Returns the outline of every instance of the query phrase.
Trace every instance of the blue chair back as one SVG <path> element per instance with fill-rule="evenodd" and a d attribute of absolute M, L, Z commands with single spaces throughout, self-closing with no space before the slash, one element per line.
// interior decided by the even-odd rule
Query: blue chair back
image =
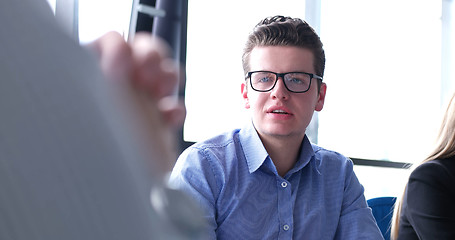
<path fill-rule="evenodd" d="M 377 197 L 379 198 L 374 198 L 367 200 L 367 204 L 372 210 L 373 215 L 378 225 L 380 230 L 383 235 L 385 240 L 390 240 L 390 229 L 392 217 L 393 215 L 394 205 L 396 201 L 396 197 Z"/>

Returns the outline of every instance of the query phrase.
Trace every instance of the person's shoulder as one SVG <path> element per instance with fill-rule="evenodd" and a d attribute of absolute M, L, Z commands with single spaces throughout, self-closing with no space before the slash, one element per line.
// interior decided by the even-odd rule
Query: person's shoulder
<path fill-rule="evenodd" d="M 189 169 L 200 171 L 209 169 L 219 173 L 223 172 L 224 166 L 229 162 L 233 164 L 235 161 L 227 161 L 226 157 L 231 152 L 235 151 L 238 140 L 238 135 L 239 129 L 235 129 L 220 134 L 199 142 L 195 143 L 187 148 L 180 154 L 174 167 L 173 172 L 183 172 Z"/>
<path fill-rule="evenodd" d="M 228 145 L 233 143 L 236 139 L 240 130 L 238 129 L 232 129 L 234 130 L 224 132 L 201 141 L 195 143 L 189 147 L 189 149 L 198 150 L 212 148 L 222 148 L 227 146 Z"/>
<path fill-rule="evenodd" d="M 349 158 L 338 152 L 337 151 L 329 150 L 320 146 L 313 144 L 312 143 L 312 147 L 315 154 L 315 157 L 321 159 L 326 159 L 330 161 L 337 161 L 344 162 L 349 161 L 347 162 L 352 162 Z"/>
<path fill-rule="evenodd" d="M 335 182 L 339 181 L 340 184 L 344 183 L 351 184 L 346 181 L 350 179 L 354 174 L 354 165 L 351 159 L 338 152 L 333 150 L 329 150 L 325 148 L 312 144 L 314 155 L 312 159 L 312 165 L 320 173 L 323 178 L 328 179 Z"/>
<path fill-rule="evenodd" d="M 226 151 L 230 151 L 230 147 L 238 142 L 238 136 L 240 129 L 232 129 L 234 130 L 224 132 L 218 135 L 213 136 L 209 138 L 195 143 L 190 146 L 183 151 L 179 157 L 179 158 L 193 158 L 196 156 L 202 157 L 208 154 L 211 155 L 215 154 L 216 155 L 223 155 Z"/>
<path fill-rule="evenodd" d="M 432 160 L 422 163 L 414 169 L 411 173 L 409 177 L 408 186 L 408 194 L 415 196 L 417 194 L 433 191 L 439 192 L 451 197 L 455 197 L 455 167 L 454 163 L 455 159 L 435 159 L 437 160 Z"/>
<path fill-rule="evenodd" d="M 452 173 L 452 175 L 455 175 L 455 156 L 452 157 L 443 159 L 438 159 L 428 162 L 428 164 L 432 162 L 442 168 L 443 168 Z"/>
<path fill-rule="evenodd" d="M 318 166 L 324 166 L 324 168 L 331 169 L 344 169 L 349 172 L 352 171 L 353 167 L 353 163 L 351 159 L 336 151 L 330 150 L 314 144 L 312 144 L 312 146 L 314 153 L 314 160 Z"/>
<path fill-rule="evenodd" d="M 411 178 L 426 178 L 430 179 L 431 178 L 435 179 L 442 178 L 449 178 L 455 181 L 455 159 L 453 156 L 452 158 L 438 159 L 427 161 L 421 164 L 414 169 L 411 174 Z"/>

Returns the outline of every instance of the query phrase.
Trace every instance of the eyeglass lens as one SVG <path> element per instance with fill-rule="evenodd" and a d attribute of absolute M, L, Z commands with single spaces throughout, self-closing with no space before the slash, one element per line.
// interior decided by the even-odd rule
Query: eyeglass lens
<path fill-rule="evenodd" d="M 311 76 L 307 74 L 303 73 L 286 73 L 283 77 L 284 83 L 288 90 L 295 92 L 304 92 L 308 90 L 310 86 L 311 80 Z M 260 91 L 268 91 L 272 89 L 275 85 L 278 78 L 277 73 L 267 72 L 255 72 L 251 74 L 251 82 L 253 89 Z"/>

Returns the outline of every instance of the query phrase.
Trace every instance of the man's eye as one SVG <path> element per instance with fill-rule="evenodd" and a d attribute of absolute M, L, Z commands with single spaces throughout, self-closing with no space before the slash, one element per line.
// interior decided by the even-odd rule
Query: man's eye
<path fill-rule="evenodd" d="M 304 80 L 297 78 L 291 78 L 287 80 L 289 82 L 295 84 L 303 84 L 304 82 Z"/>
<path fill-rule="evenodd" d="M 258 82 L 264 82 L 262 83 L 266 82 L 270 82 L 271 80 L 271 78 L 269 77 L 262 77 L 264 78 L 260 78 Z"/>

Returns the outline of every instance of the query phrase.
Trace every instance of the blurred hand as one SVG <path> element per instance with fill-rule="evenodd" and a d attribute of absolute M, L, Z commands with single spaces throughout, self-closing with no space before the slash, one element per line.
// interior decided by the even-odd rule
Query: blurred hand
<path fill-rule="evenodd" d="M 95 51 L 99 58 L 101 69 L 108 80 L 118 84 L 111 84 L 119 87 L 117 102 L 112 104 L 125 105 L 122 109 L 131 109 L 130 113 L 132 117 L 128 127 L 132 127 L 139 142 L 148 153 L 149 157 L 154 160 L 152 168 L 154 174 L 170 171 L 177 157 L 176 152 L 175 135 L 172 130 L 183 125 L 186 112 L 183 102 L 179 100 L 175 94 L 178 81 L 179 71 L 176 63 L 169 58 L 170 48 L 164 41 L 147 33 L 140 33 L 136 34 L 133 41 L 127 43 L 119 33 L 109 32 L 87 46 Z"/>
<path fill-rule="evenodd" d="M 178 100 L 174 93 L 178 82 L 179 70 L 176 63 L 169 56 L 170 52 L 170 48 L 163 40 L 148 33 L 140 33 L 136 34 L 132 42 L 126 43 L 123 37 L 116 32 L 109 32 L 99 38 L 88 46 L 97 52 L 102 70 L 107 78 L 112 81 L 130 81 L 134 88 L 139 94 L 143 94 L 150 98 L 150 102 L 156 104 L 165 123 L 171 127 L 181 127 L 185 119 L 186 111 L 183 102 Z"/>

